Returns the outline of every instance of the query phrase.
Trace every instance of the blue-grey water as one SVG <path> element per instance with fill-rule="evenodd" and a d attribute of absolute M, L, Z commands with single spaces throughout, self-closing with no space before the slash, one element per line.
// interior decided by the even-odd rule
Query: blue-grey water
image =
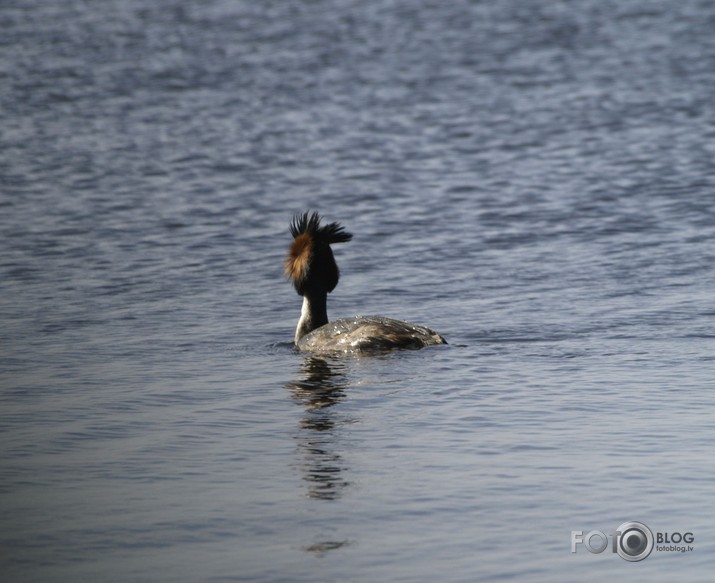
<path fill-rule="evenodd" d="M 698 0 L 429 1 L 387 0 L 285 1 L 3 0 L 0 7 L 0 572 L 3 581 L 471 582 L 476 581 L 712 581 L 715 534 L 715 3 Z M 334 248 L 343 278 L 329 300 L 329 315 L 380 314 L 425 324 L 446 336 L 450 346 L 364 358 L 311 358 L 291 349 L 301 301 L 281 274 L 291 216 L 314 208 L 355 234 L 353 242 Z M 571 547 L 572 530 L 612 532 L 627 520 L 642 521 L 655 532 L 693 532 L 692 552 L 654 552 L 640 563 Z"/>

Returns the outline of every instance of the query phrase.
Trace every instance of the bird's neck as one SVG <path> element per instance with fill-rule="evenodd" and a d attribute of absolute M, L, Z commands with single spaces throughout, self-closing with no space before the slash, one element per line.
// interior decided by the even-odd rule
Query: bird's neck
<path fill-rule="evenodd" d="M 300 319 L 296 329 L 295 339 L 296 345 L 303 336 L 316 329 L 328 323 L 327 310 L 327 293 L 311 293 L 303 296 L 303 301 Z"/>

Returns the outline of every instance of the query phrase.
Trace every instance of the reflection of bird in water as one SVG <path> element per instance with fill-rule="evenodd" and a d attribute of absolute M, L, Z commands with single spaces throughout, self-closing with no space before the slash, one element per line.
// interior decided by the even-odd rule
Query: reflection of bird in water
<path fill-rule="evenodd" d="M 339 361 L 330 366 L 325 359 L 315 356 L 308 356 L 301 368 L 306 377 L 290 385 L 294 392 L 294 396 L 306 406 L 308 411 L 314 411 L 333 406 L 345 398 L 344 389 L 348 385 L 343 372 L 344 367 Z"/>
<path fill-rule="evenodd" d="M 294 238 L 285 262 L 285 274 L 292 282 L 296 290 L 303 298 L 303 305 L 295 336 L 296 347 L 301 350 L 319 352 L 349 352 L 389 350 L 395 348 L 421 348 L 425 346 L 446 343 L 444 338 L 430 329 L 409 323 L 379 316 L 360 316 L 328 322 L 327 313 L 327 295 L 338 285 L 339 273 L 330 245 L 350 241 L 353 237 L 338 223 L 331 223 L 321 227 L 319 213 L 295 215 L 289 229 Z"/>
<path fill-rule="evenodd" d="M 345 469 L 345 465 L 336 443 L 338 438 L 337 432 L 342 424 L 352 422 L 348 419 L 336 420 L 335 413 L 331 409 L 345 398 L 346 379 L 338 362 L 332 368 L 325 360 L 315 357 L 309 357 L 303 365 L 304 378 L 287 385 L 296 401 L 305 408 L 305 414 L 300 422 L 300 430 L 297 436 L 298 443 L 305 455 L 303 464 L 304 478 L 308 485 L 308 497 L 330 500 L 339 498 L 344 488 L 350 484 L 342 476 Z"/>

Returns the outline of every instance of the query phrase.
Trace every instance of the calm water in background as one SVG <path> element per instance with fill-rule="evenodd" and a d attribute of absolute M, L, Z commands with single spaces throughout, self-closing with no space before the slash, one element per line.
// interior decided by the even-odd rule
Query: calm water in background
<path fill-rule="evenodd" d="M 0 572 L 6 581 L 561 581 L 619 577 L 655 581 L 711 581 L 714 551 L 715 374 L 715 5 L 696 0 L 412 2 L 405 1 L 181 2 L 26 0 L 0 4 Z M 294 353 L 291 342 L 301 303 L 280 272 L 291 215 L 309 207 L 345 224 L 356 238 L 335 250 L 344 277 L 328 303 L 332 317 L 377 313 L 430 325 L 449 338 L 449 347 L 370 358 L 320 359 Z M 570 553 L 571 530 L 613 530 L 626 520 L 641 520 L 657 531 L 693 531 L 695 551 L 686 554 L 659 552 L 634 565 L 608 554 Z"/>

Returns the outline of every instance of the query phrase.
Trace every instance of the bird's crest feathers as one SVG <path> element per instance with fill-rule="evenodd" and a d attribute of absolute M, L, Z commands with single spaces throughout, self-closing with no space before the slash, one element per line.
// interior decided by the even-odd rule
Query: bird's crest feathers
<path fill-rule="evenodd" d="M 285 261 L 284 270 L 286 277 L 292 281 L 296 290 L 300 295 L 304 295 L 311 287 L 329 292 L 333 290 L 338 283 L 339 273 L 330 245 L 336 243 L 349 242 L 353 235 L 345 231 L 343 226 L 336 222 L 331 223 L 321 226 L 321 218 L 318 212 L 306 212 L 295 215 L 290 224 L 290 232 L 294 238 Z"/>

